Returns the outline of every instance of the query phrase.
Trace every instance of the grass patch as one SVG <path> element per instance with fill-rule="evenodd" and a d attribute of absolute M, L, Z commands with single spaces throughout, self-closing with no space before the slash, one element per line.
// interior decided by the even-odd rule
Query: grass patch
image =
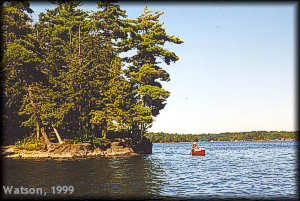
<path fill-rule="evenodd" d="M 16 141 L 15 145 L 17 148 L 31 151 L 34 150 L 40 150 L 44 149 L 46 144 L 42 141 L 39 139 L 37 139 L 36 134 L 33 133 L 29 136 L 24 138 L 24 139 Z"/>

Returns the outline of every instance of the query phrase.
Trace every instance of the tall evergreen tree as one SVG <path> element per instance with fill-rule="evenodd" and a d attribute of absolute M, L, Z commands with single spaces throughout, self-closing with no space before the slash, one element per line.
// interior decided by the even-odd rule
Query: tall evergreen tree
<path fill-rule="evenodd" d="M 102 129 L 103 136 L 106 137 L 108 130 L 119 130 L 125 128 L 127 128 L 130 121 L 129 112 L 130 105 L 127 101 L 129 96 L 129 84 L 124 75 L 122 68 L 122 61 L 118 54 L 124 51 L 124 44 L 120 41 L 126 41 L 128 37 L 128 27 L 129 25 L 128 20 L 125 19 L 127 16 L 125 11 L 121 10 L 119 5 L 114 4 L 113 1 L 98 1 L 98 10 L 90 16 L 91 20 L 92 32 L 95 37 L 98 47 L 100 44 L 100 50 L 96 52 L 106 57 L 97 62 L 100 67 L 105 73 L 105 77 L 101 89 L 103 90 L 99 98 L 96 103 L 96 108 L 90 112 L 93 116 L 90 122 L 100 125 Z"/>
<path fill-rule="evenodd" d="M 88 14 L 77 8 L 81 3 L 77 1 L 67 2 L 58 0 L 56 9 L 49 10 L 45 13 L 40 14 L 39 22 L 36 27 L 40 44 L 43 48 L 44 72 L 47 74 L 49 82 L 48 88 L 55 92 L 56 96 L 56 103 L 55 107 L 56 113 L 52 113 L 53 125 L 62 127 L 60 129 L 71 128 L 71 132 L 82 131 L 82 115 L 82 105 L 89 105 L 82 103 L 82 97 L 84 90 L 80 80 L 85 79 L 82 76 L 83 70 L 86 65 L 81 56 L 80 49 L 81 41 L 84 41 L 84 36 L 88 31 L 85 26 L 86 18 Z M 79 88 L 81 90 L 72 90 Z"/>
<path fill-rule="evenodd" d="M 32 20 L 25 11 L 32 12 L 28 4 L 24 3 L 8 2 L 4 9 L 3 21 L 4 39 L 4 56 L 2 61 L 3 67 L 2 71 L 4 76 L 3 82 L 4 86 L 4 95 L 7 99 L 7 104 L 16 106 L 15 110 L 18 111 L 21 104 L 21 111 L 24 106 L 24 101 L 25 97 L 29 98 L 32 109 L 30 114 L 33 121 L 35 121 L 35 125 L 30 126 L 36 126 L 38 132 L 41 123 L 40 112 L 34 99 L 32 88 L 45 81 L 45 78 L 39 68 L 41 61 L 40 53 L 37 47 L 37 42 L 33 36 L 30 24 Z M 44 136 L 47 142 L 47 136 Z"/>
<path fill-rule="evenodd" d="M 163 24 L 159 22 L 159 17 L 164 13 L 160 12 L 153 13 L 145 7 L 143 14 L 133 21 L 135 27 L 131 35 L 131 46 L 136 49 L 136 54 L 126 60 L 130 62 L 127 74 L 132 84 L 136 88 L 135 92 L 137 95 L 137 104 L 135 109 L 134 119 L 138 125 L 142 135 L 145 129 L 145 125 L 151 125 L 152 116 L 157 116 L 160 110 L 164 108 L 166 101 L 170 94 L 167 90 L 163 89 L 160 81 L 170 81 L 169 74 L 162 68 L 161 63 L 163 62 L 168 65 L 172 62 L 176 62 L 179 58 L 176 54 L 163 48 L 166 42 L 178 44 L 184 43 L 183 41 L 177 37 L 168 35 L 163 27 Z"/>

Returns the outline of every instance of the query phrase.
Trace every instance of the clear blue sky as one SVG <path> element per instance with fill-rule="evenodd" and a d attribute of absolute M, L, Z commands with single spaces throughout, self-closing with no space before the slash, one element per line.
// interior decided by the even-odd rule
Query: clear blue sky
<path fill-rule="evenodd" d="M 160 115 L 156 118 L 150 131 L 156 132 L 185 133 L 213 133 L 261 130 L 284 130 L 291 131 L 296 130 L 296 63 L 295 59 L 296 5 L 292 4 L 211 4 L 189 3 L 183 4 L 159 3 L 153 4 L 147 3 L 148 9 L 161 11 L 165 13 L 161 19 L 168 34 L 177 36 L 184 40 L 184 44 L 178 45 L 166 45 L 168 49 L 174 51 L 180 57 L 179 61 L 164 68 L 170 73 L 171 81 L 163 85 L 171 93 L 167 105 Z M 142 13 L 145 3 L 122 3 L 122 8 L 126 10 L 129 18 L 135 18 Z M 48 3 L 43 4 L 34 2 L 30 5 L 37 13 L 54 6 Z M 90 2 L 83 6 L 83 9 L 96 10 L 96 5 Z"/>

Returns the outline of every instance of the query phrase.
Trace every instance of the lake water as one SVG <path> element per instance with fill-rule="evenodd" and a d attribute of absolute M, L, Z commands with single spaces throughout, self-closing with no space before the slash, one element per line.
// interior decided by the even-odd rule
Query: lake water
<path fill-rule="evenodd" d="M 264 142 L 200 142 L 197 146 L 206 148 L 206 156 L 190 156 L 190 149 L 193 143 L 161 143 L 153 144 L 153 155 L 123 158 L 102 158 L 66 161 L 48 160 L 26 160 L 6 159 L 2 161 L 2 182 L 4 186 L 12 186 L 16 188 L 42 188 L 48 194 L 45 196 L 59 196 L 52 194 L 53 186 L 66 186 L 67 191 L 74 187 L 73 195 L 65 194 L 60 195 L 68 198 L 76 196 L 86 198 L 120 198 L 124 199 L 147 198 L 213 198 L 247 198 L 270 199 L 277 198 L 296 199 L 296 147 L 297 143 L 290 141 L 268 141 Z M 2 188 L 2 197 L 12 197 L 4 194 L 4 190 Z"/>

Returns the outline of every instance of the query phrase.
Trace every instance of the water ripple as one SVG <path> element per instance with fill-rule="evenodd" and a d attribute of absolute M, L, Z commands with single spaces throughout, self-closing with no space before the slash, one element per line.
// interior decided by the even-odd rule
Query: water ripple
<path fill-rule="evenodd" d="M 241 143 L 219 142 L 217 143 L 204 143 L 207 155 L 204 157 L 185 157 L 181 153 L 185 153 L 192 144 L 187 143 L 155 144 L 154 151 L 163 147 L 166 153 L 163 157 L 159 157 L 161 161 L 160 165 L 165 168 L 166 173 L 164 177 L 167 181 L 160 194 L 167 195 L 178 194 L 184 196 L 200 195 L 211 196 L 233 196 L 260 197 L 285 196 L 293 198 L 297 195 L 295 190 L 296 184 L 295 178 L 296 166 L 296 159 L 294 142 L 243 142 Z M 151 158 L 157 157 L 154 153 Z"/>
<path fill-rule="evenodd" d="M 119 199 L 146 198 L 186 197 L 195 198 L 231 198 L 235 197 L 242 198 L 270 198 L 277 197 L 296 198 L 296 153 L 295 142 L 203 142 L 200 146 L 206 148 L 206 156 L 191 156 L 190 151 L 192 143 L 153 144 L 153 154 L 145 156 L 124 158 L 103 158 L 75 161 L 59 161 L 5 160 L 3 168 L 4 175 L 3 183 L 7 185 L 41 186 L 48 189 L 54 185 L 74 185 L 76 190 L 75 194 L 104 198 L 106 197 Z"/>

